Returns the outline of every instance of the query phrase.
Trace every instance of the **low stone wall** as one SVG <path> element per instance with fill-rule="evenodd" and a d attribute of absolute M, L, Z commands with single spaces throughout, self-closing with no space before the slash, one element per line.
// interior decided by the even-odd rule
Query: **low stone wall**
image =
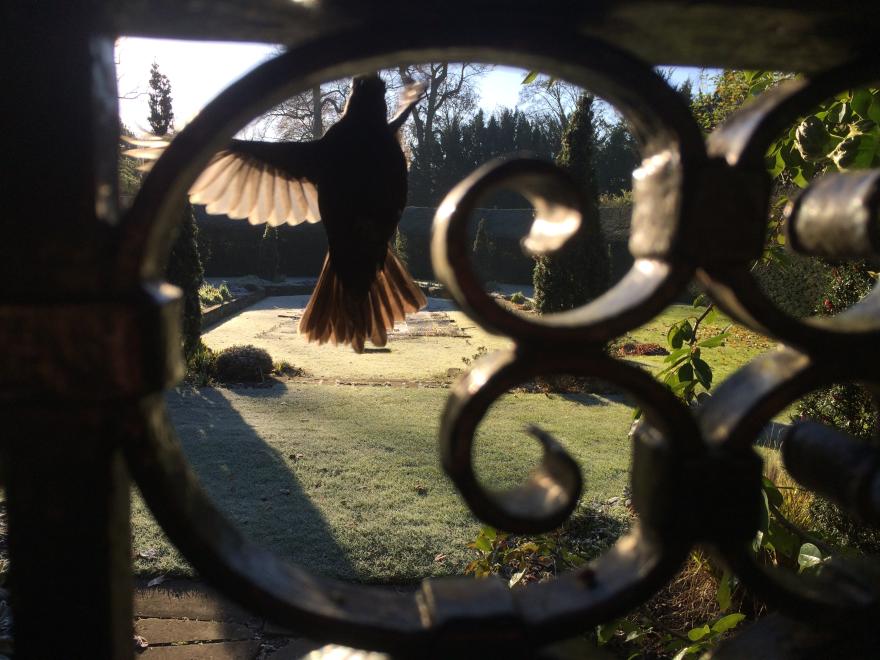
<path fill-rule="evenodd" d="M 259 301 L 267 296 L 266 290 L 261 289 L 249 293 L 233 300 L 208 308 L 202 311 L 201 328 L 203 332 L 212 326 L 224 320 Z"/>

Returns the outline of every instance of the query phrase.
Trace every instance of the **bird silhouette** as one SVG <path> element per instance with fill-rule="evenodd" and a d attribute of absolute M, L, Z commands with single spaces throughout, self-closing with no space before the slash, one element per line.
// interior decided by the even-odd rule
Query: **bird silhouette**
<path fill-rule="evenodd" d="M 407 191 L 407 165 L 397 134 L 421 96 L 423 85 L 410 83 L 404 90 L 397 115 L 388 121 L 384 81 L 376 74 L 354 77 L 343 115 L 319 140 L 300 142 L 276 142 L 233 140 L 227 148 L 217 153 L 188 191 L 191 203 L 205 205 L 208 214 L 224 214 L 233 219 L 246 219 L 252 224 L 281 225 L 323 221 L 328 241 L 328 251 L 316 286 L 299 323 L 299 332 L 312 342 L 350 345 L 360 354 L 367 339 L 376 346 L 385 346 L 389 329 L 426 305 L 426 298 L 389 245 L 405 206 Z M 142 147 L 125 152 L 136 157 L 156 159 L 168 142 L 129 140 Z"/>

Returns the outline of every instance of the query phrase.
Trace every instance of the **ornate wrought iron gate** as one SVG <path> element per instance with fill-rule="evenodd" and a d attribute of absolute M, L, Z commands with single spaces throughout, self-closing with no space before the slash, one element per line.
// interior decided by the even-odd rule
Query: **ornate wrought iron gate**
<path fill-rule="evenodd" d="M 784 315 L 760 292 L 748 269 L 761 250 L 770 189 L 762 158 L 772 136 L 829 94 L 880 79 L 880 6 L 852 1 L 787 3 L 665 0 L 385 3 L 380 7 L 354 0 L 98 1 L 49 4 L 11 3 L 3 9 L 6 50 L 3 297 L 0 314 L 4 424 L 1 465 L 8 496 L 17 653 L 22 657 L 69 658 L 72 637 L 88 643 L 96 657 L 131 657 L 131 589 L 128 507 L 130 473 L 170 538 L 206 580 L 256 613 L 329 640 L 410 655 L 460 656 L 480 648 L 520 655 L 622 614 L 646 599 L 669 579 L 695 542 L 711 544 L 749 588 L 790 616 L 822 623 L 868 621 L 879 612 L 877 571 L 848 565 L 811 580 L 768 573 L 747 552 L 760 514 L 760 464 L 750 445 L 763 424 L 800 394 L 831 381 L 856 380 L 880 389 L 880 292 L 829 322 L 802 322 Z M 464 222 L 481 195 L 501 184 L 522 191 L 552 221 L 575 213 L 575 196 L 553 168 L 521 157 L 487 165 L 451 191 L 435 222 L 434 266 L 465 309 L 482 325 L 513 338 L 517 348 L 479 363 L 451 392 L 440 437 L 442 462 L 473 511 L 486 522 L 517 531 L 552 529 L 570 513 L 580 492 L 580 473 L 563 448 L 539 433 L 546 450 L 543 467 L 523 489 L 504 499 L 480 488 L 469 461 L 473 432 L 491 402 L 507 388 L 535 375 L 563 372 L 601 377 L 629 392 L 645 407 L 647 423 L 634 439 L 632 489 L 641 524 L 596 563 L 552 582 L 514 591 L 492 581 L 428 580 L 416 594 L 394 594 L 317 578 L 248 543 L 213 506 L 190 474 L 164 410 L 162 391 L 180 378 L 178 292 L 162 284 L 159 266 L 169 249 L 175 204 L 215 150 L 249 119 L 291 94 L 324 80 L 404 61 L 463 58 L 539 68 L 588 87 L 624 110 L 644 141 L 644 162 L 635 178 L 631 272 L 607 294 L 581 310 L 537 322 L 506 314 L 483 294 L 464 250 Z M 133 207 L 122 216 L 116 205 L 117 120 L 112 38 L 119 33 L 210 39 L 245 39 L 291 43 L 290 49 L 229 88 L 180 134 L 149 176 Z M 607 357 L 602 345 L 660 312 L 694 275 L 730 315 L 790 347 L 757 359 L 732 377 L 695 416 L 644 373 Z M 791 242 L 802 253 L 842 258 L 876 255 L 880 246 L 880 172 L 832 176 L 808 189 L 790 219 Z M 684 103 L 651 69 L 651 62 L 804 71 L 808 76 L 773 91 L 704 139 Z M 860 454 L 829 429 L 803 425 L 787 439 L 786 464 L 800 480 L 876 520 L 880 511 L 877 456 Z M 843 363 L 835 355 L 844 347 L 861 358 Z M 696 491 L 714 493 L 707 502 L 689 496 Z"/>

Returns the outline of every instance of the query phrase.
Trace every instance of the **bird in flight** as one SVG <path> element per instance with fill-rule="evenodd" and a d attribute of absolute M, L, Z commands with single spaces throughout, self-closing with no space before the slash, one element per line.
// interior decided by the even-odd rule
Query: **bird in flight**
<path fill-rule="evenodd" d="M 349 344 L 360 354 L 367 339 L 376 346 L 385 346 L 389 329 L 426 305 L 426 298 L 389 245 L 402 214 L 407 194 L 407 167 L 397 134 L 420 98 L 424 85 L 410 83 L 402 94 L 398 113 L 388 121 L 384 82 L 377 74 L 354 77 L 343 115 L 319 140 L 300 142 L 271 142 L 236 140 L 215 155 L 188 191 L 191 203 L 205 205 L 208 214 L 224 214 L 233 219 L 247 219 L 251 224 L 294 225 L 323 221 L 328 240 L 328 251 L 316 286 L 299 323 L 299 331 L 311 342 Z M 168 143 L 163 140 L 128 140 L 141 147 L 125 153 L 137 157 L 156 160 Z"/>

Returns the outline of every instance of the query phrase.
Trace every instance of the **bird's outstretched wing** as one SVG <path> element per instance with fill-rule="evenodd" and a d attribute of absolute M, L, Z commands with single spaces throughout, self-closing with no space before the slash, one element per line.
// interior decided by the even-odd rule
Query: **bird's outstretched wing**
<path fill-rule="evenodd" d="M 410 82 L 404 88 L 398 99 L 398 109 L 396 114 L 389 122 L 389 127 L 395 132 L 401 128 L 410 115 L 414 107 L 421 99 L 427 86 L 422 82 Z"/>
<path fill-rule="evenodd" d="M 318 142 L 266 142 L 233 140 L 228 148 L 217 153 L 189 189 L 190 201 L 195 204 L 204 204 L 209 214 L 223 214 L 233 219 L 246 219 L 252 224 L 267 223 L 272 226 L 320 221 L 316 182 L 320 166 Z M 124 139 L 139 148 L 126 151 L 126 155 L 151 161 L 157 159 L 169 144 L 167 137 L 151 139 Z M 149 169 L 151 162 L 139 169 Z"/>

